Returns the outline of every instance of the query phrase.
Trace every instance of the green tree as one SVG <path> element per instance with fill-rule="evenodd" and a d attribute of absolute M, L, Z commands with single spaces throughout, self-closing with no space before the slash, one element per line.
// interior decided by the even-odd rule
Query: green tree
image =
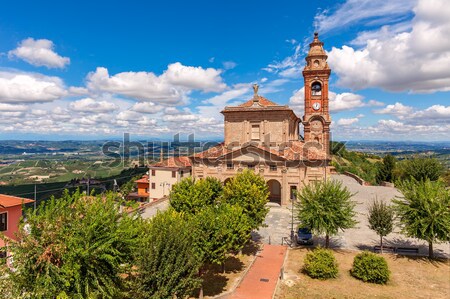
<path fill-rule="evenodd" d="M 392 182 L 394 179 L 394 175 L 393 177 L 396 162 L 396 158 L 390 154 L 387 155 L 383 157 L 383 163 L 381 163 L 377 164 L 378 168 L 377 170 L 376 179 L 377 183 L 386 182 Z"/>
<path fill-rule="evenodd" d="M 351 201 L 352 193 L 345 187 L 343 187 L 341 182 L 333 180 L 317 181 L 305 186 L 297 194 L 298 201 L 296 205 L 297 211 L 297 216 L 301 227 L 307 227 L 317 234 L 325 234 L 326 248 L 329 248 L 329 237 L 337 234 L 339 230 L 343 230 L 354 227 L 358 223 L 354 220 L 355 214 L 354 209 L 355 203 Z"/>
<path fill-rule="evenodd" d="M 175 209 L 178 212 L 184 212 L 192 214 L 195 214 L 205 207 L 215 204 L 222 193 L 222 184 L 218 179 L 209 177 L 205 179 L 195 180 L 190 177 L 188 177 L 173 185 L 172 189 L 169 196 L 171 207 Z"/>
<path fill-rule="evenodd" d="M 172 298 L 175 296 L 178 298 L 183 298 L 191 294 L 193 290 L 199 287 L 202 279 L 198 276 L 202 261 L 192 245 L 194 242 L 194 236 L 192 233 L 192 228 L 184 218 L 180 214 L 173 210 L 169 210 L 158 214 L 148 222 L 145 222 L 143 226 L 143 234 L 139 244 L 135 257 L 136 274 L 132 279 L 132 298 Z"/>
<path fill-rule="evenodd" d="M 368 214 L 369 228 L 375 231 L 380 237 L 381 254 L 383 252 L 383 238 L 389 234 L 393 231 L 395 214 L 393 209 L 382 200 L 375 199 L 369 207 Z"/>
<path fill-rule="evenodd" d="M 13 266 L 16 271 L 9 270 L 7 274 L 14 298 L 117 298 L 123 290 L 122 280 L 120 274 L 126 272 L 127 265 L 130 265 L 132 253 L 136 245 L 139 218 L 124 213 L 120 213 L 115 194 L 109 193 L 104 196 L 86 196 L 77 191 L 71 195 L 67 190 L 59 200 L 53 198 L 45 203 L 41 203 L 36 210 L 26 210 L 25 214 L 27 221 L 21 224 L 18 237 L 22 241 L 10 243 L 9 249 L 14 257 Z"/>
<path fill-rule="evenodd" d="M 443 166 L 437 159 L 433 158 L 414 158 L 409 160 L 405 161 L 403 172 L 403 178 L 406 179 L 412 177 L 416 180 L 419 181 L 428 179 L 432 181 L 437 181 L 443 172 Z"/>
<path fill-rule="evenodd" d="M 345 154 L 347 150 L 346 149 L 345 143 L 341 142 L 334 141 L 330 141 L 330 150 L 332 154 L 332 155 L 336 155 L 341 156 Z"/>
<path fill-rule="evenodd" d="M 126 199 L 127 195 L 136 190 L 136 184 L 135 182 L 141 177 L 139 176 L 135 176 L 127 182 L 121 185 L 120 188 L 120 192 L 124 199 L 125 197 Z"/>
<path fill-rule="evenodd" d="M 402 227 L 402 231 L 406 236 L 416 238 L 427 241 L 429 245 L 429 257 L 433 259 L 433 244 L 441 241 L 444 242 L 450 240 L 450 193 L 441 182 L 428 179 L 424 181 L 418 181 L 414 179 L 398 182 L 398 188 L 404 196 L 394 200 L 395 208 Z"/>
<path fill-rule="evenodd" d="M 249 170 L 244 170 L 243 172 L 238 174 L 234 177 L 224 186 L 223 195 L 223 201 L 234 205 L 238 205 L 242 207 L 245 213 L 249 217 L 252 229 L 257 229 L 262 225 L 269 210 L 266 206 L 269 194 L 268 187 L 263 177 Z"/>
<path fill-rule="evenodd" d="M 218 205 L 205 207 L 202 211 L 191 217 L 193 224 L 195 238 L 193 244 L 197 252 L 205 262 L 223 265 L 228 253 L 240 251 L 249 239 L 252 228 L 251 223 L 243 208 L 238 205 L 232 205 L 225 203 Z"/>

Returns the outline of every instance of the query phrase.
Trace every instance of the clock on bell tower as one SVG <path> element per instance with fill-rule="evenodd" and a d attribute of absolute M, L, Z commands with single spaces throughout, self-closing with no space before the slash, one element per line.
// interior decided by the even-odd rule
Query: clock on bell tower
<path fill-rule="evenodd" d="M 318 33 L 314 33 L 314 41 L 309 44 L 310 48 L 306 60 L 306 65 L 303 71 L 304 83 L 305 101 L 303 121 L 304 129 L 304 138 L 305 142 L 318 142 L 329 155 L 330 128 L 331 120 L 329 113 L 329 101 L 328 94 L 329 78 L 331 71 L 327 63 L 327 56 L 323 48 L 323 44 L 318 37 Z"/>

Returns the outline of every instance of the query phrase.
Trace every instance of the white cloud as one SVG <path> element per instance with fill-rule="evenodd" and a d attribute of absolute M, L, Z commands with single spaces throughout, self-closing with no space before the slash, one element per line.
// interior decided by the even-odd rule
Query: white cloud
<path fill-rule="evenodd" d="M 169 122 L 177 122 L 194 121 L 199 119 L 199 117 L 198 116 L 191 114 L 182 114 L 180 115 L 165 115 L 163 118 L 164 121 Z"/>
<path fill-rule="evenodd" d="M 302 49 L 301 45 L 297 44 L 294 48 L 294 52 L 292 55 L 285 58 L 281 61 L 275 61 L 262 69 L 268 72 L 278 74 L 282 77 L 287 78 L 300 78 L 302 74 L 303 63 L 300 58 Z"/>
<path fill-rule="evenodd" d="M 105 101 L 100 101 L 90 98 L 85 98 L 70 103 L 69 108 L 74 111 L 80 112 L 91 113 L 102 113 L 116 111 L 118 108 L 116 104 Z"/>
<path fill-rule="evenodd" d="M 373 100 L 369 100 L 367 104 L 369 106 L 373 106 L 371 107 L 378 106 L 384 106 L 385 104 L 385 103 L 378 101 L 371 99 Z"/>
<path fill-rule="evenodd" d="M 242 84 L 237 84 L 233 86 L 233 88 L 213 97 L 203 101 L 203 103 L 208 103 L 212 104 L 216 106 L 220 106 L 220 108 L 223 108 L 229 101 L 237 99 L 250 92 L 251 88 L 251 84 L 245 83 L 240 83 Z"/>
<path fill-rule="evenodd" d="M 443 126 L 439 126 L 427 124 L 428 125 L 420 124 L 408 124 L 401 122 L 393 120 L 385 120 L 383 119 L 378 121 L 377 125 L 373 127 L 379 132 L 382 132 L 387 135 L 391 135 L 418 136 L 429 134 L 436 136 L 437 135 L 447 134 L 450 128 L 449 124 Z"/>
<path fill-rule="evenodd" d="M 286 42 L 291 44 L 292 45 L 296 45 L 294 44 L 298 43 L 296 39 L 288 39 L 284 41 L 286 41 Z"/>
<path fill-rule="evenodd" d="M 87 85 L 88 89 L 94 92 L 107 92 L 114 93 L 143 100 L 148 100 L 157 103 L 172 105 L 180 104 L 186 101 L 186 95 L 195 90 L 199 90 L 205 92 L 218 92 L 224 90 L 227 86 L 223 83 L 220 75 L 221 71 L 211 68 L 204 69 L 200 67 L 183 66 L 180 62 L 169 64 L 168 68 L 162 75 L 158 76 L 151 72 L 125 72 L 110 76 L 107 69 L 102 67 L 98 67 L 95 72 L 91 72 L 87 77 Z"/>
<path fill-rule="evenodd" d="M 141 126 L 152 127 L 156 125 L 157 123 L 158 122 L 154 119 L 151 119 L 147 117 L 144 117 L 140 119 L 137 123 L 137 124 Z"/>
<path fill-rule="evenodd" d="M 444 107 L 446 106 L 440 105 L 434 105 L 424 110 L 417 111 L 411 115 L 411 118 L 415 118 L 416 119 L 420 118 L 429 120 L 432 122 L 438 120 L 444 120 L 448 121 L 449 124 L 450 122 L 450 106 Z"/>
<path fill-rule="evenodd" d="M 222 81 L 221 75 L 221 70 L 210 68 L 205 69 L 200 67 L 185 66 L 178 62 L 170 64 L 167 69 L 162 76 L 164 80 L 165 78 L 171 84 L 189 89 L 200 90 L 206 92 L 219 92 L 224 90 L 226 86 Z"/>
<path fill-rule="evenodd" d="M 177 108 L 173 107 L 167 107 L 166 109 L 165 107 L 164 114 L 169 115 L 176 115 L 181 113 Z"/>
<path fill-rule="evenodd" d="M 355 140 L 361 139 L 361 136 L 364 136 L 364 139 L 387 140 L 407 140 L 409 139 L 422 141 L 429 140 L 427 141 L 438 140 L 448 140 L 448 133 L 450 130 L 450 122 L 438 124 L 427 122 L 429 123 L 420 123 L 414 122 L 410 123 L 394 120 L 382 119 L 373 125 L 369 126 L 354 126 L 350 125 L 346 126 L 339 126 L 339 128 L 335 130 L 334 136 L 339 136 L 340 139 Z"/>
<path fill-rule="evenodd" d="M 379 114 L 387 114 L 392 115 L 403 121 L 405 124 L 412 125 L 428 125 L 432 126 L 438 124 L 450 124 L 450 106 L 434 105 L 422 110 L 418 110 L 418 109 L 410 106 L 406 106 L 398 102 L 392 105 L 388 105 L 382 109 L 374 110 L 374 113 Z"/>
<path fill-rule="evenodd" d="M 69 88 L 68 90 L 71 95 L 88 95 L 89 93 L 88 89 L 83 87 L 72 87 L 74 86 L 70 87 Z"/>
<path fill-rule="evenodd" d="M 337 121 L 338 126 L 339 125 L 344 126 L 349 126 L 358 122 L 360 120 L 357 118 L 342 118 Z"/>
<path fill-rule="evenodd" d="M 118 113 L 117 118 L 117 120 L 126 121 L 135 122 L 141 119 L 142 118 L 142 114 L 139 113 L 134 111 L 129 110 L 125 110 Z"/>
<path fill-rule="evenodd" d="M 349 43 L 356 46 L 365 46 L 369 40 L 375 39 L 379 39 L 384 40 L 389 38 L 393 38 L 396 34 L 407 31 L 410 31 L 412 25 L 410 21 L 401 22 L 396 24 L 390 25 L 385 25 L 378 29 L 370 31 L 365 31 L 359 32 L 356 38 Z"/>
<path fill-rule="evenodd" d="M 450 40 L 448 36 L 450 32 L 450 7 L 446 0 L 419 0 L 414 9 L 415 15 L 411 24 L 411 31 L 397 33 L 393 35 L 382 34 L 367 41 L 367 45 L 363 48 L 358 50 L 348 46 L 340 48 L 333 48 L 329 53 L 328 61 L 333 71 L 339 75 L 338 85 L 355 89 L 377 87 L 392 91 L 432 92 L 450 90 L 450 68 L 446 67 L 450 64 Z"/>
<path fill-rule="evenodd" d="M 394 115 L 400 118 L 409 115 L 413 112 L 414 108 L 412 107 L 403 105 L 402 103 L 397 102 L 394 104 L 388 105 L 384 108 L 375 110 L 373 112 L 377 114 L 389 114 Z"/>
<path fill-rule="evenodd" d="M 0 116 L 4 118 L 10 118 L 21 117 L 25 114 L 24 113 L 23 111 L 0 111 Z"/>
<path fill-rule="evenodd" d="M 165 108 L 164 107 L 160 105 L 157 105 L 151 102 L 137 102 L 139 103 L 135 103 L 130 109 L 130 110 L 138 112 L 143 113 L 153 114 L 161 111 Z"/>
<path fill-rule="evenodd" d="M 67 95 L 63 81 L 57 77 L 52 77 L 34 73 L 27 73 L 4 71 L 0 71 L 0 102 L 16 103 L 35 102 L 42 102 L 53 101 L 61 98 Z"/>
<path fill-rule="evenodd" d="M 290 82 L 290 80 L 285 78 L 280 78 L 282 79 L 277 79 L 270 81 L 267 82 L 261 85 L 261 86 L 259 89 L 259 93 L 265 95 L 263 94 L 268 94 L 278 92 L 282 90 L 281 86 L 289 82 Z"/>
<path fill-rule="evenodd" d="M 0 103 L 0 111 L 5 112 L 12 112 L 27 111 L 28 109 L 29 108 L 25 105 L 16 105 L 5 103 Z"/>
<path fill-rule="evenodd" d="M 222 63 L 223 66 L 225 70 L 234 69 L 237 65 L 237 63 L 232 61 L 226 61 Z"/>
<path fill-rule="evenodd" d="M 50 115 L 51 113 L 51 118 L 55 120 L 62 121 L 70 120 L 72 118 L 68 110 L 60 107 L 55 107 L 57 108 L 52 109 Z"/>
<path fill-rule="evenodd" d="M 178 104 L 182 101 L 184 94 L 183 92 L 169 85 L 169 84 L 152 73 L 142 72 L 125 72 L 110 76 L 107 69 L 102 67 L 98 67 L 95 72 L 91 72 L 87 78 L 88 82 L 87 85 L 90 90 L 95 91 L 115 93 L 144 100 L 151 100 L 161 102 L 168 104 Z"/>
<path fill-rule="evenodd" d="M 408 0 L 392 0 L 388 1 L 382 0 L 348 0 L 341 4 L 332 14 L 328 9 L 315 16 L 315 21 L 318 31 L 322 34 L 331 31 L 337 31 L 350 26 L 353 25 L 362 23 L 366 25 L 370 25 L 385 24 L 391 22 L 397 22 L 407 17 L 414 4 L 414 1 Z"/>
<path fill-rule="evenodd" d="M 32 115 L 40 117 L 40 116 L 44 116 L 48 114 L 48 111 L 41 109 L 35 109 L 31 111 L 31 113 Z"/>
<path fill-rule="evenodd" d="M 379 105 L 381 102 L 376 101 L 372 100 L 365 102 L 363 96 L 357 94 L 345 92 L 344 93 L 336 94 L 335 92 L 329 91 L 329 99 L 330 113 L 335 113 L 345 111 L 353 110 L 362 107 Z M 303 115 L 304 111 L 304 86 L 300 89 L 295 91 L 294 92 L 289 101 L 289 105 L 295 110 L 298 115 Z"/>
<path fill-rule="evenodd" d="M 63 57 L 54 52 L 54 45 L 52 41 L 45 39 L 40 39 L 36 40 L 32 38 L 28 38 L 21 41 L 16 49 L 9 51 L 8 54 L 9 58 L 17 57 L 35 66 L 44 66 L 48 68 L 62 68 L 70 63 L 70 59 L 67 57 Z"/>
<path fill-rule="evenodd" d="M 356 108 L 362 107 L 366 105 L 363 101 L 364 97 L 360 95 L 352 93 L 347 93 L 347 92 L 339 94 L 337 94 L 333 92 L 329 92 L 329 98 L 330 112 L 332 113 L 344 111 L 348 110 L 352 110 Z"/>

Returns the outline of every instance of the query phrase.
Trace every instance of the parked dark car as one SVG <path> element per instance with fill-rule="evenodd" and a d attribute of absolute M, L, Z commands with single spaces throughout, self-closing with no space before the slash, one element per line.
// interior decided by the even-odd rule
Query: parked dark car
<path fill-rule="evenodd" d="M 313 245 L 313 236 L 309 228 L 299 228 L 295 237 L 296 239 L 297 244 L 302 245 Z"/>

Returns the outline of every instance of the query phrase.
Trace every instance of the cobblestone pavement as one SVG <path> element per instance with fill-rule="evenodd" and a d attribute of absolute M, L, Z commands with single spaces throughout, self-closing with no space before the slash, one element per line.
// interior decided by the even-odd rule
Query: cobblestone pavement
<path fill-rule="evenodd" d="M 341 175 L 333 175 L 332 178 L 343 182 L 343 185 L 348 187 L 352 193 L 356 193 L 352 198 L 356 203 L 355 210 L 357 214 L 356 218 L 358 222 L 356 227 L 345 231 L 330 239 L 330 243 L 331 247 L 356 250 L 372 249 L 374 245 L 379 245 L 379 237 L 373 231 L 368 228 L 367 213 L 368 207 L 372 200 L 376 198 L 380 200 L 389 201 L 396 196 L 401 196 L 397 189 L 391 187 L 371 186 L 361 186 L 353 179 L 349 177 Z M 262 228 L 253 234 L 253 238 L 267 244 L 281 244 L 284 236 L 285 240 L 290 238 L 291 224 L 291 206 L 284 207 L 276 206 L 271 206 L 265 222 L 268 226 Z M 405 247 L 418 247 L 421 255 L 428 255 L 428 243 L 415 239 L 407 238 L 400 234 L 397 227 L 394 232 L 384 239 L 384 244 L 388 246 Z M 442 256 L 450 258 L 450 243 L 434 244 L 435 255 Z M 314 243 L 324 245 L 324 238 L 319 236 L 314 236 Z M 294 210 L 294 229 L 297 227 Z"/>
<path fill-rule="evenodd" d="M 266 217 L 265 222 L 266 227 L 261 227 L 258 231 L 253 233 L 253 239 L 258 240 L 266 244 L 271 244 L 280 245 L 286 243 L 281 239 L 286 238 L 290 238 L 291 226 L 292 222 L 291 220 L 292 216 L 291 211 L 292 211 L 291 206 L 287 207 L 282 207 L 278 205 L 274 204 L 273 205 L 269 204 L 270 210 Z M 294 217 L 294 231 L 297 226 L 297 223 Z"/>

